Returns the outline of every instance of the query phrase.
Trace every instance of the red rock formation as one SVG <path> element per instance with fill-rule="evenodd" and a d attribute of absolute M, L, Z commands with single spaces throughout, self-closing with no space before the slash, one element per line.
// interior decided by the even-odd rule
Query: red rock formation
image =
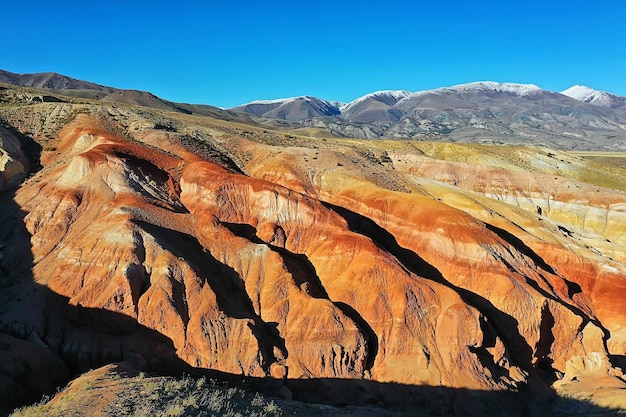
<path fill-rule="evenodd" d="M 431 170 L 397 172 L 348 147 L 325 150 L 271 148 L 235 138 L 218 144 L 246 155 L 245 175 L 191 153 L 174 137 L 149 129 L 140 130 L 135 141 L 111 133 L 105 121 L 81 115 L 58 134 L 57 150 L 41 156 L 45 168 L 16 192 L 14 211 L 24 215 L 7 241 L 31 251 L 14 251 L 9 259 L 16 284 L 4 291 L 5 314 L 0 317 L 0 328 L 9 334 L 34 336 L 77 370 L 123 359 L 148 368 L 168 367 L 173 355 L 194 367 L 258 377 L 359 379 L 415 385 L 438 385 L 485 390 L 517 389 L 541 373 L 555 379 L 574 370 L 576 363 L 604 358 L 610 370 L 609 353 L 624 354 L 626 316 L 616 310 L 626 281 L 620 259 L 609 262 L 587 250 L 572 249 L 549 217 L 541 221 L 525 212 L 485 199 L 494 192 L 481 188 L 479 197 L 441 183 L 450 181 Z M 499 186 L 502 193 L 517 189 L 522 176 L 492 168 L 491 178 L 510 178 Z M 604 191 L 611 204 L 621 204 L 621 194 Z M 533 191 L 545 194 L 538 176 Z M 584 203 L 590 206 L 601 204 L 595 197 Z"/>
<path fill-rule="evenodd" d="M 623 353 L 623 328 L 624 318 L 618 305 L 625 277 L 622 265 L 605 257 L 600 257 L 588 250 L 573 251 L 570 242 L 560 240 L 558 235 L 567 229 L 554 227 L 557 236 L 545 241 L 546 225 L 534 227 L 543 229 L 542 239 L 522 229 L 512 221 L 500 216 L 487 204 L 500 204 L 481 200 L 480 205 L 448 187 L 444 192 L 420 178 L 425 187 L 416 194 L 393 192 L 381 188 L 368 181 L 358 180 L 353 171 L 339 173 L 326 174 L 312 188 L 321 199 L 346 210 L 356 224 L 363 219 L 372 219 L 381 230 L 376 234 L 380 240 L 387 232 L 395 241 L 395 256 L 410 261 L 421 258 L 437 270 L 440 280 L 455 290 L 470 304 L 487 316 L 513 354 L 515 363 L 545 364 L 563 374 L 570 359 L 601 352 L 606 355 L 605 338 L 612 354 Z M 278 183 L 292 184 L 293 176 L 285 175 L 280 155 L 257 167 L 255 172 L 264 177 L 269 175 Z M 587 201 L 587 207 L 604 201 L 623 201 L 621 192 L 605 190 L 604 195 Z M 499 175 L 512 181 L 522 177 L 520 173 L 498 169 Z M 445 175 L 445 162 L 441 162 L 437 176 Z M 444 204 L 433 199 L 434 192 L 444 197 Z M 512 183 L 506 190 L 515 193 L 519 186 Z M 362 232 L 374 238 L 371 228 Z M 527 174 L 526 181 L 532 181 L 534 174 Z M 549 192 L 537 185 L 538 192 Z M 456 210 L 454 205 L 473 215 Z M 276 160 L 281 160 L 281 166 L 273 165 Z M 615 291 L 597 290 L 610 287 Z M 351 179 L 346 182 L 346 173 Z"/>

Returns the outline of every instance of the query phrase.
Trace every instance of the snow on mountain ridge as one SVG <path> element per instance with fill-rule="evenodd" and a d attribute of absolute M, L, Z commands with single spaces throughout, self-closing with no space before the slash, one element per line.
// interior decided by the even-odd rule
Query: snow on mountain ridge
<path fill-rule="evenodd" d="M 520 96 L 528 96 L 544 90 L 534 84 L 501 83 L 490 81 L 481 81 L 455 85 L 453 86 L 415 92 L 411 96 L 428 94 L 451 93 L 467 93 L 485 91 L 503 92 Z"/>
<path fill-rule="evenodd" d="M 564 95 L 583 102 L 604 107 L 610 107 L 612 103 L 614 95 L 607 92 L 596 90 L 586 86 L 579 85 L 575 85 L 561 92 Z"/>
<path fill-rule="evenodd" d="M 534 84 L 526 84 L 506 82 L 502 83 L 491 81 L 479 81 L 432 89 L 413 92 L 406 90 L 381 90 L 370 93 L 355 99 L 347 103 L 320 99 L 309 96 L 302 96 L 269 100 L 255 100 L 239 107 L 252 104 L 263 105 L 277 104 L 281 105 L 298 100 L 323 102 L 337 109 L 342 113 L 348 110 L 353 109 L 359 104 L 371 99 L 382 101 L 391 106 L 401 105 L 405 101 L 431 94 L 466 94 L 486 92 L 504 93 L 524 97 L 547 91 Z M 576 85 L 560 92 L 564 95 L 583 102 L 604 107 L 623 106 L 626 102 L 625 98 L 603 91 L 596 90 L 586 86 Z"/>
<path fill-rule="evenodd" d="M 403 98 L 411 94 L 411 92 L 404 90 L 380 90 L 372 93 L 366 94 L 366 95 L 354 100 L 353 102 L 364 99 L 379 96 L 391 96 L 392 98 L 399 99 Z"/>
<path fill-rule="evenodd" d="M 406 90 L 381 90 L 371 93 L 367 94 L 341 106 L 339 111 L 343 112 L 347 109 L 355 106 L 369 99 L 372 99 L 377 97 L 384 98 L 388 97 L 397 102 L 411 95 L 412 93 Z"/>
<path fill-rule="evenodd" d="M 544 90 L 534 84 L 502 83 L 491 81 L 481 81 L 455 85 L 448 87 L 442 87 L 434 89 L 418 91 L 404 98 L 398 102 L 400 106 L 414 99 L 433 94 L 464 94 L 485 92 L 485 91 L 506 93 L 523 97 L 536 94 Z"/>
<path fill-rule="evenodd" d="M 481 81 L 462 84 L 434 89 L 411 92 L 407 90 L 380 90 L 365 95 L 347 103 L 318 99 L 320 101 L 326 102 L 342 111 L 359 103 L 368 99 L 383 96 L 389 97 L 399 102 L 410 97 L 435 93 L 467 93 L 485 91 L 503 92 L 520 96 L 528 96 L 544 90 L 534 84 L 502 83 L 491 81 Z M 264 100 L 255 100 L 237 107 L 255 104 L 282 104 L 298 100 L 310 100 L 316 98 L 309 96 L 299 96 L 294 97 Z"/>
<path fill-rule="evenodd" d="M 299 96 L 283 98 L 273 99 L 264 99 L 254 100 L 250 102 L 244 104 L 238 107 L 253 105 L 268 105 L 277 104 L 281 105 L 289 103 L 300 100 L 307 102 L 315 101 L 327 104 L 331 107 L 340 108 L 348 104 L 340 101 L 327 100 L 305 95 L 306 96 Z"/>
<path fill-rule="evenodd" d="M 524 96 L 531 95 L 541 91 L 541 88 L 534 84 L 503 83 L 488 81 L 483 82 L 477 82 L 465 84 L 461 84 L 456 86 L 450 87 L 451 90 L 462 91 L 475 91 L 492 90 L 498 92 L 502 92 Z"/>
<path fill-rule="evenodd" d="M 338 101 L 330 100 L 332 101 L 328 101 L 331 105 L 341 110 L 341 108 L 347 106 L 349 103 Z"/>
<path fill-rule="evenodd" d="M 310 98 L 308 99 L 312 98 L 308 96 L 298 96 L 296 97 L 280 98 L 276 99 L 260 100 L 254 100 L 250 102 L 243 104 L 242 106 L 254 104 L 275 104 L 291 102 L 299 99 L 303 99 Z"/>

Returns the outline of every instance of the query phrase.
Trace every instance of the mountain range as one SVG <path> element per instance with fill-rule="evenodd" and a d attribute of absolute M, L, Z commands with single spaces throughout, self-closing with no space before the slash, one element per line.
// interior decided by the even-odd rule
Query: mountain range
<path fill-rule="evenodd" d="M 230 109 L 259 116 L 282 119 L 308 127 L 323 128 L 339 136 L 374 139 L 384 138 L 457 141 L 479 143 L 501 143 L 525 145 L 541 145 L 565 149 L 589 150 L 594 149 L 626 149 L 626 98 L 580 86 L 575 86 L 561 93 L 551 92 L 530 84 L 476 82 L 460 85 L 411 93 L 404 90 L 380 91 L 363 96 L 349 103 L 338 103 L 307 96 L 267 101 L 255 101 Z"/>
<path fill-rule="evenodd" d="M 615 409 L 626 410 L 626 309 L 626 173 L 622 153 L 586 153 L 536 147 L 443 142 L 454 134 L 441 134 L 437 141 L 341 139 L 292 122 L 220 110 L 168 102 L 143 91 L 117 90 L 98 98 L 92 84 L 74 84 L 79 90 L 37 88 L 59 77 L 27 77 L 29 88 L 1 82 L 0 88 L 0 417 L 19 406 L 36 403 L 17 416 L 230 415 L 236 413 L 224 405 L 224 394 L 232 400 L 248 398 L 250 415 L 277 415 L 277 402 L 290 414 L 335 415 L 532 416 L 615 415 Z M 450 124 L 463 114 L 502 112 L 489 129 L 504 128 L 516 120 L 510 114 L 521 105 L 547 110 L 557 99 L 574 109 L 608 109 L 529 86 L 483 83 L 415 94 L 402 91 L 373 94 L 338 110 L 364 121 L 385 118 L 390 125 L 417 119 L 445 101 Z M 309 98 L 304 116 L 325 107 Z M 272 408 L 257 398 L 259 390 L 275 398 Z M 220 386 L 219 399 L 206 390 Z M 174 399 L 174 385 L 184 392 Z"/>
<path fill-rule="evenodd" d="M 164 110 L 172 111 L 187 114 L 195 114 L 209 116 L 214 116 L 229 120 L 245 122 L 251 122 L 248 117 L 236 114 L 213 106 L 201 104 L 176 103 L 160 98 L 149 92 L 136 90 L 128 90 L 104 86 L 90 82 L 79 80 L 53 72 L 26 74 L 18 74 L 0 70 L 0 83 L 4 83 L 24 87 L 37 88 L 47 92 L 60 94 L 66 97 L 75 97 L 79 99 L 89 99 L 100 100 L 104 102 L 129 104 Z M 42 96 L 40 101 L 45 101 L 46 97 Z"/>
<path fill-rule="evenodd" d="M 423 91 L 389 90 L 378 91 L 345 103 L 306 96 L 272 100 L 258 100 L 226 110 L 207 105 L 176 103 L 159 98 L 148 92 L 107 87 L 54 73 L 18 74 L 0 70 L 0 81 L 20 86 L 44 88 L 67 95 L 137 105 L 190 114 L 213 116 L 231 120 L 299 131 L 303 134 L 324 130 L 335 136 L 371 139 L 385 138 L 477 143 L 544 146 L 564 150 L 592 150 L 618 151 L 626 149 L 626 98 L 614 94 L 576 85 L 560 93 L 548 91 L 532 84 L 477 82 Z"/>

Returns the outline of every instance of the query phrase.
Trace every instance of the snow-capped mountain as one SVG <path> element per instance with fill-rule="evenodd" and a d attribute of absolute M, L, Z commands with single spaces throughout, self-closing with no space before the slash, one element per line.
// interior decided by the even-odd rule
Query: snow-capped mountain
<path fill-rule="evenodd" d="M 562 94 L 580 101 L 607 108 L 611 108 L 626 107 L 626 97 L 619 96 L 603 91 L 596 90 L 586 86 L 579 85 L 575 85 L 561 92 Z"/>
<path fill-rule="evenodd" d="M 189 114 L 199 114 L 231 120 L 250 121 L 250 114 L 263 117 L 255 122 L 297 130 L 303 127 L 322 128 L 338 136 L 364 138 L 399 138 L 472 142 L 546 145 L 561 149 L 626 150 L 626 98 L 580 85 L 574 86 L 560 93 L 545 90 L 534 84 L 500 83 L 491 81 L 475 82 L 410 93 L 405 90 L 385 90 L 373 92 L 346 103 L 304 96 L 270 100 L 256 100 L 228 111 L 210 106 L 168 102 L 146 92 L 120 90 L 74 79 L 56 73 L 18 74 L 0 70 L 0 82 L 30 87 L 58 90 L 73 90 L 73 96 L 138 105 Z"/>
<path fill-rule="evenodd" d="M 393 110 L 393 106 L 399 101 L 409 96 L 411 93 L 405 90 L 384 90 L 371 93 L 356 99 L 341 108 L 341 117 L 350 120 L 357 122 L 393 121 L 398 121 L 401 114 Z"/>
<path fill-rule="evenodd" d="M 342 111 L 349 110 L 349 108 L 359 104 L 360 103 L 372 100 L 379 101 L 391 105 L 395 104 L 398 101 L 412 94 L 412 93 L 406 90 L 382 90 L 367 94 L 354 100 L 347 104 L 341 109 Z"/>
<path fill-rule="evenodd" d="M 282 119 L 292 121 L 299 121 L 309 117 L 319 117 L 339 115 L 346 119 L 364 122 L 369 122 L 379 120 L 392 120 L 397 118 L 397 112 L 388 111 L 404 100 L 434 94 L 462 95 L 488 93 L 502 93 L 522 97 L 529 96 L 545 91 L 533 84 L 500 83 L 489 81 L 482 81 L 429 90 L 420 91 L 412 93 L 406 90 L 382 90 L 367 94 L 348 103 L 325 100 L 309 96 L 304 96 L 265 100 L 257 100 L 232 108 L 231 110 L 249 113 L 259 116 Z M 301 111 L 304 106 L 308 111 Z"/>
<path fill-rule="evenodd" d="M 339 106 L 343 103 L 333 102 L 308 96 L 269 100 L 256 100 L 252 102 L 230 109 L 236 111 L 254 114 L 254 115 L 291 121 L 299 121 L 316 117 L 329 116 L 335 116 L 340 114 Z"/>
<path fill-rule="evenodd" d="M 343 106 L 334 105 L 327 101 L 310 97 L 254 102 L 232 109 L 267 117 L 287 120 L 305 127 L 323 128 L 339 136 L 366 138 L 406 138 L 432 140 L 470 141 L 488 143 L 509 143 L 546 145 L 566 149 L 598 149 L 598 142 L 611 149 L 626 149 L 626 98 L 578 86 L 561 93 L 551 92 L 533 84 L 502 83 L 482 81 L 411 93 L 405 90 L 384 90 L 365 95 Z"/>

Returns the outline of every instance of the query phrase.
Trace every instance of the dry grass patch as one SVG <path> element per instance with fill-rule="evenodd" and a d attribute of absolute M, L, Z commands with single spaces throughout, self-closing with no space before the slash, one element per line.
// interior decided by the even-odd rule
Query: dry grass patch
<path fill-rule="evenodd" d="M 149 377 L 142 373 L 132 377 L 126 377 L 110 369 L 109 372 L 93 371 L 76 379 L 52 398 L 44 397 L 40 403 L 13 411 L 12 417 L 74 416 L 79 417 L 88 416 L 133 417 L 224 416 L 232 417 L 245 416 L 261 417 L 282 416 L 283 410 L 272 400 L 268 400 L 259 393 L 249 393 L 243 389 L 224 386 L 215 380 L 197 379 L 186 377 L 179 379 L 168 377 Z"/>

